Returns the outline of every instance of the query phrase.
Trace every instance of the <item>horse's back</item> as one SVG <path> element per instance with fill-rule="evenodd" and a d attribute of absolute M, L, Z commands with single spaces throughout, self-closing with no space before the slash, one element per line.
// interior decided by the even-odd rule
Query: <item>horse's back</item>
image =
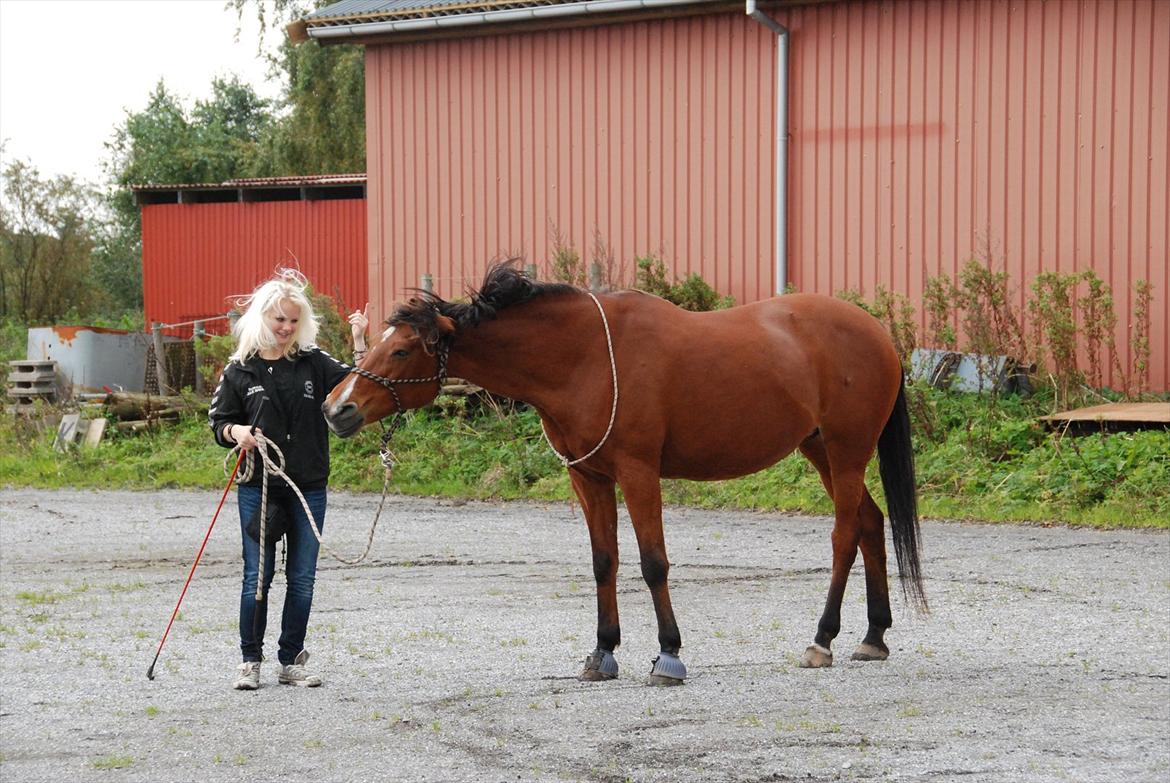
<path fill-rule="evenodd" d="M 892 407 L 900 377 L 899 361 L 887 333 L 877 320 L 853 304 L 820 295 L 792 294 L 724 310 L 700 313 L 687 312 L 654 297 L 624 295 L 618 299 L 623 335 L 635 349 L 625 355 L 638 357 L 636 366 L 627 369 L 628 388 L 637 387 L 636 398 L 624 397 L 642 429 L 655 423 L 662 429 L 664 474 L 694 478 L 722 478 L 760 470 L 793 450 L 807 436 L 831 418 L 885 418 Z"/>

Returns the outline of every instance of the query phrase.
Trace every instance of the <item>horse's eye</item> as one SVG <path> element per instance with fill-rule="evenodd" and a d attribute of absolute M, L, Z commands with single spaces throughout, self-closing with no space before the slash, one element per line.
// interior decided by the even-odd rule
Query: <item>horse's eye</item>
<path fill-rule="evenodd" d="M 395 358 L 406 358 L 409 352 L 403 349 L 399 349 L 392 352 L 392 356 Z"/>

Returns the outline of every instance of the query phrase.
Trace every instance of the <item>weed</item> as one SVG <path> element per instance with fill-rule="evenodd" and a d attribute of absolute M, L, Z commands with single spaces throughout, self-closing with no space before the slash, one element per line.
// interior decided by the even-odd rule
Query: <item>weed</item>
<path fill-rule="evenodd" d="M 1135 295 L 1133 315 L 1130 325 L 1131 369 L 1126 378 L 1127 393 L 1131 390 L 1135 394 L 1140 396 L 1146 391 L 1149 378 L 1149 362 L 1151 349 L 1150 338 L 1151 331 L 1150 308 L 1152 297 L 1152 287 L 1149 281 L 1139 279 L 1135 284 Z"/>
<path fill-rule="evenodd" d="M 552 280 L 582 287 L 586 286 L 587 282 L 585 265 L 581 258 L 580 254 L 557 226 L 550 219 L 549 230 L 552 246 L 552 255 L 548 262 L 548 272 Z"/>
<path fill-rule="evenodd" d="M 56 603 L 65 597 L 60 594 L 49 592 L 20 591 L 16 594 L 16 598 L 33 606 Z"/>
<path fill-rule="evenodd" d="M 406 633 L 402 638 L 406 640 L 437 640 L 449 643 L 455 643 L 455 637 L 451 634 L 445 631 L 430 629 L 424 629 L 420 631 L 414 631 Z"/>
<path fill-rule="evenodd" d="M 157 717 L 160 713 L 159 708 L 153 705 L 148 705 L 144 711 L 147 717 L 152 718 Z"/>
<path fill-rule="evenodd" d="M 925 285 L 923 297 L 923 306 L 928 319 L 928 339 L 932 345 L 951 351 L 957 350 L 958 338 L 954 323 L 954 316 L 960 293 L 953 281 L 945 277 L 930 277 Z"/>
<path fill-rule="evenodd" d="M 109 770 L 123 769 L 131 766 L 134 762 L 133 756 L 125 756 L 111 755 L 95 759 L 91 765 L 98 769 Z"/>

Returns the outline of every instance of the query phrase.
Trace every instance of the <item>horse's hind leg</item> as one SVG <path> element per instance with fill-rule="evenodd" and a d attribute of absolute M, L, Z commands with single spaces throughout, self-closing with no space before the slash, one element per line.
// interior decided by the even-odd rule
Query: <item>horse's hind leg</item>
<path fill-rule="evenodd" d="M 853 660 L 866 661 L 885 660 L 890 653 L 884 641 L 884 633 L 892 624 L 892 614 L 890 606 L 883 519 L 882 512 L 866 488 L 859 513 L 861 528 L 861 540 L 860 544 L 865 566 L 867 598 L 867 610 L 869 626 L 865 637 L 852 656 Z"/>
<path fill-rule="evenodd" d="M 617 514 L 614 481 L 606 479 L 588 478 L 570 468 L 572 486 L 584 510 L 589 531 L 597 593 L 598 618 L 597 627 L 597 647 L 587 658 L 580 679 L 588 681 L 599 681 L 617 678 L 618 666 L 613 654 L 620 641 L 620 628 L 616 592 L 616 577 L 618 565 Z"/>
<path fill-rule="evenodd" d="M 799 448 L 817 469 L 828 494 L 834 503 L 835 521 L 832 533 L 833 559 L 830 587 L 814 641 L 803 654 L 800 665 L 806 668 L 831 667 L 833 659 L 830 645 L 840 631 L 840 612 L 849 572 L 855 560 L 861 537 L 859 510 L 865 490 L 864 483 L 864 463 L 860 468 L 839 466 L 833 470 L 822 436 L 818 433 L 804 440 Z"/>

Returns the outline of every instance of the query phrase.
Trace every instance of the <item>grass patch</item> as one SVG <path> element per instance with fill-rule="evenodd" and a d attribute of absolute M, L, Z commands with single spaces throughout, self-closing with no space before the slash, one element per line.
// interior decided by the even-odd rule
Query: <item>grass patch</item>
<path fill-rule="evenodd" d="M 1044 430 L 1035 419 L 1055 407 L 1051 394 L 1040 393 L 1030 398 L 953 393 L 913 386 L 908 389 L 914 429 L 920 507 L 923 517 L 1121 527 L 1170 528 L 1170 433 L 1166 430 L 1064 437 Z M 565 501 L 572 497 L 568 475 L 544 441 L 537 415 L 532 410 L 467 412 L 465 401 L 443 399 L 441 405 L 412 413 L 391 444 L 397 456 L 392 491 L 411 495 L 482 499 Z M 164 429 L 135 436 L 112 435 L 96 449 L 59 454 L 51 449 L 52 432 L 32 436 L 11 419 L 0 420 L 0 469 L 9 484 L 18 486 L 153 489 L 167 487 L 220 489 L 225 481 L 221 466 L 226 452 L 213 443 L 204 419 L 192 417 Z M 827 514 L 833 510 L 814 469 L 798 453 L 753 476 L 718 482 L 663 481 L 664 503 L 681 506 Z M 332 488 L 380 492 L 384 475 L 377 454 L 380 429 L 371 427 L 349 440 L 332 439 Z M 879 505 L 884 505 L 875 460 L 866 480 Z M 24 593 L 17 597 L 31 604 L 55 602 L 61 597 L 51 593 Z"/>
<path fill-rule="evenodd" d="M 60 594 L 49 592 L 20 591 L 16 594 L 16 598 L 32 606 L 36 606 L 56 603 L 65 597 Z"/>
<path fill-rule="evenodd" d="M 97 769 L 108 770 L 123 769 L 131 766 L 134 762 L 133 756 L 125 756 L 111 755 L 95 759 L 91 764 Z"/>

